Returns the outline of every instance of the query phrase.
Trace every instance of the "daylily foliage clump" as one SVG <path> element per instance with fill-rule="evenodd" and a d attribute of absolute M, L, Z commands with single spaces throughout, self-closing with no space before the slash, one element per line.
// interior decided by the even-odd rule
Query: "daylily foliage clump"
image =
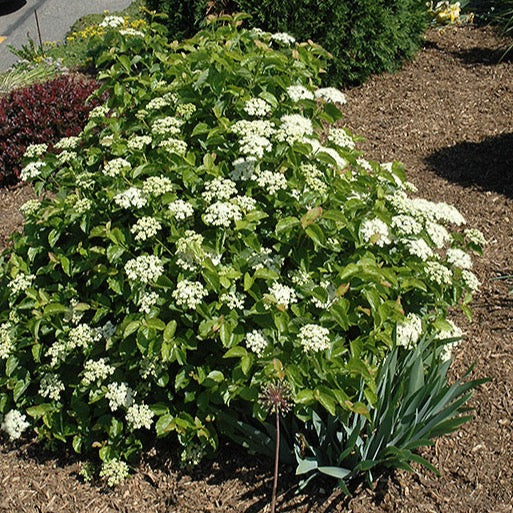
<path fill-rule="evenodd" d="M 169 435 L 183 446 L 183 460 L 198 461 L 202 452 L 217 449 L 220 433 L 234 437 L 241 426 L 262 426 L 268 412 L 258 399 L 265 385 L 277 379 L 287 383 L 293 407 L 284 422 L 306 441 L 313 422 L 335 422 L 342 426 L 351 415 L 371 422 L 373 409 L 384 400 L 377 393 L 379 370 L 390 353 L 409 354 L 427 337 L 429 362 L 448 360 L 450 344 L 459 331 L 447 318 L 448 309 L 458 303 L 465 307 L 477 285 L 469 250 L 479 251 L 483 237 L 474 230 L 463 231 L 464 217 L 452 206 L 419 199 L 398 163 L 380 165 L 363 159 L 350 132 L 336 125 L 345 96 L 337 89 L 320 87 L 319 78 L 328 55 L 313 43 L 297 43 L 289 36 L 239 28 L 243 16 L 235 16 L 182 43 L 169 45 L 158 24 L 140 28 L 138 33 L 109 32 L 98 60 L 109 101 L 93 111 L 81 135 L 59 141 L 54 155 L 43 144 L 29 149 L 22 178 L 33 181 L 40 198 L 24 205 L 25 227 L 2 256 L 0 280 L 0 414 L 3 429 L 12 440 L 31 427 L 41 437 L 71 443 L 78 453 L 97 448 L 104 463 L 102 475 L 115 484 L 147 440 Z"/>

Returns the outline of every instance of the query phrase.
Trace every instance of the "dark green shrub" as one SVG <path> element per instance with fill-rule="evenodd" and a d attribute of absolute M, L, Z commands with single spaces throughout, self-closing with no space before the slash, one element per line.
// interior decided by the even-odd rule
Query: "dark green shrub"
<path fill-rule="evenodd" d="M 320 2 L 311 0 L 286 0 L 279 2 L 268 0 L 238 0 L 210 2 L 206 0 L 148 0 L 148 6 L 169 16 L 167 23 L 172 38 L 191 37 L 201 26 L 205 15 L 222 11 L 243 11 L 251 14 L 253 26 L 274 32 L 287 32 L 302 40 L 310 39 L 320 44 L 335 57 L 328 70 L 330 81 L 345 85 L 351 85 L 363 82 L 372 74 L 396 69 L 404 59 L 411 57 L 421 45 L 423 34 L 427 24 L 426 6 L 424 0 L 325 0 Z"/>

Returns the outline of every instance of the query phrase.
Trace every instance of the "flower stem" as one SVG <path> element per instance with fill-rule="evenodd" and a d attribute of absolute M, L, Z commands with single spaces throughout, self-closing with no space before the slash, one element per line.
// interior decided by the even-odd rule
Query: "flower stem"
<path fill-rule="evenodd" d="M 275 513 L 278 478 L 279 457 L 280 441 L 280 425 L 279 410 L 277 407 L 275 411 L 276 419 L 276 431 L 275 454 L 274 479 L 273 484 L 272 495 L 271 508 L 270 513 Z"/>

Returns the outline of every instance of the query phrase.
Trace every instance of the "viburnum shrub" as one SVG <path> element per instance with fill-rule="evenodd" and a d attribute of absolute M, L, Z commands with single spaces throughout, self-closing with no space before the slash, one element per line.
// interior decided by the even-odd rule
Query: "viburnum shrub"
<path fill-rule="evenodd" d="M 349 131 L 336 125 L 345 96 L 337 89 L 317 87 L 328 54 L 313 42 L 297 44 L 286 34 L 240 29 L 242 15 L 227 18 L 185 42 L 168 45 L 162 26 L 154 23 L 137 35 L 111 31 L 104 40 L 109 49 L 99 59 L 108 102 L 92 111 L 81 135 L 60 139 L 53 154 L 41 145 L 29 147 L 21 178 L 32 181 L 41 198 L 24 204 L 25 226 L 2 256 L 0 282 L 0 408 L 3 431 L 14 440 L 30 427 L 42 438 L 70 443 L 77 452 L 87 453 L 96 447 L 103 462 L 102 474 L 112 485 L 122 478 L 146 441 L 169 435 L 181 444 L 184 463 L 197 463 L 204 453 L 217 449 L 220 434 L 248 442 L 237 434 L 242 428 L 266 430 L 269 382 L 286 388 L 290 408 L 281 417 L 287 434 L 307 437 L 318 417 L 343 429 L 349 414 L 369 420 L 382 402 L 376 377 L 391 351 L 408 356 L 422 337 L 431 337 L 430 349 L 448 360 L 459 331 L 447 318 L 449 308 L 459 304 L 465 309 L 478 284 L 469 251 L 479 251 L 484 239 L 479 231 L 460 229 L 466 220 L 453 206 L 417 198 L 400 165 L 372 163 L 362 158 Z"/>
<path fill-rule="evenodd" d="M 97 100 L 87 101 L 91 94 L 98 89 L 99 85 L 96 81 L 82 77 L 71 75 L 64 75 L 55 79 L 25 87 L 0 98 L 0 185 L 8 185 L 16 183 L 19 179 L 19 172 L 21 168 L 21 160 L 27 147 L 32 144 L 45 144 L 50 146 L 64 136 L 76 136 L 85 125 L 89 111 L 101 103 Z"/>

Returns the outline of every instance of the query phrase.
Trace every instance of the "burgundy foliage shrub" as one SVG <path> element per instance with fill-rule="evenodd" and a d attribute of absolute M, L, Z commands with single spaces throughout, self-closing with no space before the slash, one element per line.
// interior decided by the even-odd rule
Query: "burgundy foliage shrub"
<path fill-rule="evenodd" d="M 55 79 L 13 91 L 8 95 L 0 98 L 0 186 L 10 185 L 18 182 L 21 168 L 21 160 L 28 144 L 47 143 L 50 147 L 63 137 L 78 135 L 87 121 L 89 111 L 100 103 L 97 99 L 87 99 L 100 85 L 97 81 L 83 77 L 68 75 L 64 75 Z"/>

